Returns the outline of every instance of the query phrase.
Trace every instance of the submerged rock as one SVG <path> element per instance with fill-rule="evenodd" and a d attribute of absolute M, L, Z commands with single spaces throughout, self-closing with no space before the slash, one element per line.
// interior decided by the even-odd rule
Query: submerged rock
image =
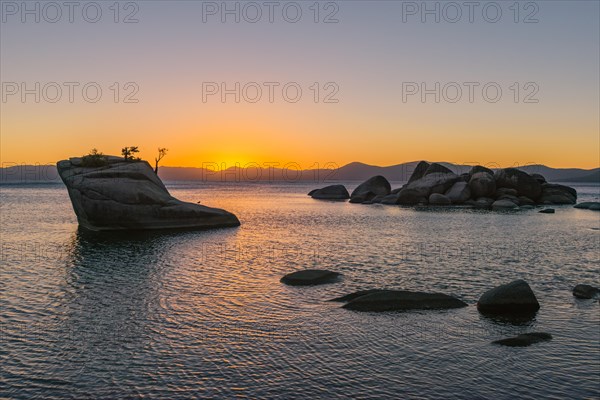
<path fill-rule="evenodd" d="M 344 185 L 332 185 L 319 189 L 312 190 L 309 194 L 312 198 L 316 199 L 329 200 L 342 200 L 350 198 L 350 196 L 347 190 Z"/>
<path fill-rule="evenodd" d="M 107 156 L 101 166 L 87 167 L 80 157 L 57 162 L 57 170 L 68 191 L 79 225 L 92 231 L 115 230 L 178 229 L 200 229 L 239 226 L 240 222 L 235 215 L 224 210 L 181 201 L 171 196 L 163 183 L 146 161 L 127 161 L 120 157 Z"/>
<path fill-rule="evenodd" d="M 556 213 L 555 212 L 555 209 L 549 208 L 545 208 L 547 209 L 543 209 L 537 212 L 541 213 L 552 214 Z"/>
<path fill-rule="evenodd" d="M 584 202 L 577 204 L 573 207 L 579 209 L 599 210 L 600 210 L 600 202 Z"/>
<path fill-rule="evenodd" d="M 529 313 L 538 311 L 540 306 L 530 286 L 523 280 L 516 280 L 507 284 L 501 285 L 486 292 L 481 296 L 477 304 L 478 311 L 485 313 L 512 313 L 516 314 L 521 313 Z"/>
<path fill-rule="evenodd" d="M 449 309 L 467 307 L 466 303 L 454 297 L 445 294 L 433 293 L 416 292 L 396 290 L 378 290 L 373 292 L 353 297 L 343 308 L 358 311 L 373 311 L 377 312 L 388 311 L 422 310 L 439 309 Z"/>
<path fill-rule="evenodd" d="M 579 284 L 574 287 L 573 291 L 573 295 L 578 298 L 585 299 L 591 299 L 600 295 L 600 289 L 586 284 Z"/>
<path fill-rule="evenodd" d="M 303 270 L 294 272 L 286 275 L 280 279 L 281 282 L 293 286 L 303 286 L 323 284 L 335 282 L 341 274 L 327 270 L 310 269 L 308 270 Z"/>
<path fill-rule="evenodd" d="M 366 289 L 368 290 L 363 290 L 351 293 L 340 297 L 334 298 L 328 301 L 341 302 L 347 302 L 353 300 L 358 297 L 377 292 L 386 291 L 383 289 Z"/>
<path fill-rule="evenodd" d="M 533 332 L 529 333 L 521 334 L 515 337 L 498 340 L 491 343 L 507 346 L 514 347 L 525 347 L 537 343 L 552 340 L 552 335 L 548 333 L 540 332 Z"/>

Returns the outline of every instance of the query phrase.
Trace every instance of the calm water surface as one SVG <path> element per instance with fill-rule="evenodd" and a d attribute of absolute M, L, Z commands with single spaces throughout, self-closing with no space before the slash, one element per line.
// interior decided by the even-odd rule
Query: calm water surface
<path fill-rule="evenodd" d="M 600 302 L 575 300 L 570 291 L 576 283 L 600 283 L 600 213 L 559 206 L 555 215 L 541 214 L 534 210 L 511 213 L 430 210 L 317 201 L 305 195 L 315 184 L 215 184 L 175 182 L 168 185 L 174 197 L 234 211 L 243 224 L 238 228 L 201 232 L 94 234 L 79 232 L 66 190 L 62 185 L 1 186 L 1 365 L 0 398 L 207 398 L 491 398 L 495 399 L 600 398 Z M 460 310 L 401 313 L 355 313 L 325 300 L 359 289 L 375 287 L 436 291 L 457 296 L 471 305 Z M 485 289 L 519 278 L 529 281 L 542 306 L 534 320 L 517 323 L 497 321 L 479 315 L 474 305 Z M 286 287 L 278 282 L 282 275 L 297 269 L 319 267 L 344 273 L 341 283 L 307 288 Z M 529 331 L 544 331 L 553 334 L 554 340 L 526 348 L 507 348 L 490 344 L 492 340 Z M 599 199 L 600 187 L 578 186 L 581 201 Z"/>

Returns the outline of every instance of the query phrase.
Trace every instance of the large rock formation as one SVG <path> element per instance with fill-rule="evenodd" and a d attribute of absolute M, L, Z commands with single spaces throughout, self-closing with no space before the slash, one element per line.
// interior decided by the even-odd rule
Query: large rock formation
<path fill-rule="evenodd" d="M 164 185 L 146 161 L 127 161 L 120 157 L 106 156 L 91 166 L 81 158 L 73 158 L 57 162 L 57 170 L 67 189 L 80 226 L 94 231 L 115 230 L 169 229 L 191 228 L 200 229 L 237 226 L 241 224 L 234 214 L 223 210 L 180 201 L 171 196 Z"/>
<path fill-rule="evenodd" d="M 537 205 L 548 205 L 575 204 L 577 197 L 577 191 L 569 186 L 547 183 L 543 176 L 536 174 L 531 175 L 515 168 L 500 169 L 495 172 L 483 166 L 475 166 L 467 173 L 457 175 L 442 164 L 422 161 L 417 164 L 407 183 L 401 187 L 391 190 L 389 183 L 383 176 L 376 176 L 359 185 L 352 193 L 350 202 L 367 204 L 378 203 L 393 205 L 427 205 L 446 206 L 463 204 L 476 208 L 497 210 L 530 209 Z M 587 203 L 577 207 L 595 210 L 600 209 L 598 204 Z M 320 192 L 316 190 L 308 194 L 313 195 Z"/>

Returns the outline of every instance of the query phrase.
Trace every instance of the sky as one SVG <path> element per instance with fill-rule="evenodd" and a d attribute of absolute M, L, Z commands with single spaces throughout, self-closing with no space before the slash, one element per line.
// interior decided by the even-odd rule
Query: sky
<path fill-rule="evenodd" d="M 139 146 L 142 158 L 153 160 L 158 146 L 170 149 L 162 164 L 170 166 L 234 165 L 292 163 L 306 169 L 356 161 L 382 166 L 420 160 L 501 166 L 543 164 L 555 167 L 599 168 L 600 164 L 600 9 L 598 1 L 475 2 L 471 7 L 464 2 L 358 1 L 235 2 L 173 1 L 74 2 L 70 7 L 63 2 L 1 1 L 0 76 L 2 83 L 0 118 L 0 158 L 3 165 L 48 163 L 88 153 L 93 147 L 107 154 L 118 154 L 123 146 Z"/>

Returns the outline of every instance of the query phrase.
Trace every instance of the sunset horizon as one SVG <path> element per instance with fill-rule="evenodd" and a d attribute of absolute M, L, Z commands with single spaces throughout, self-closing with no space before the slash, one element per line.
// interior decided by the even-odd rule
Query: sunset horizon
<path fill-rule="evenodd" d="M 410 0 L 131 0 L 87 1 L 0 0 L 0 383 L 0 399 L 308 399 L 436 400 L 441 399 L 600 399 L 600 0 L 495 0 L 472 1 Z"/>

